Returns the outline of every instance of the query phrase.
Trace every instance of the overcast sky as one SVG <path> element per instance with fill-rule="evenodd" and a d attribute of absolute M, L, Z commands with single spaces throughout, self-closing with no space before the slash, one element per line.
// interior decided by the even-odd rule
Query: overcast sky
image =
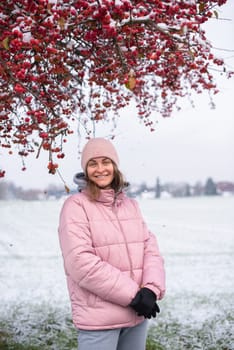
<path fill-rule="evenodd" d="M 158 176 L 162 183 L 169 181 L 186 181 L 192 184 L 198 181 L 204 182 L 208 177 L 212 177 L 215 181 L 224 180 L 234 181 L 234 78 L 227 80 L 217 75 L 217 81 L 220 92 L 215 98 L 216 109 L 210 109 L 208 95 L 205 93 L 195 97 L 195 108 L 185 101 L 183 110 L 166 119 L 157 116 L 158 123 L 154 132 L 150 132 L 144 125 L 138 122 L 135 109 L 130 107 L 122 112 L 115 132 L 116 136 L 113 142 L 119 153 L 121 170 L 131 183 L 138 183 L 145 182 L 150 185 L 155 183 Z M 62 181 L 58 175 L 49 175 L 46 168 L 47 156 L 41 155 L 39 161 L 32 158 L 26 158 L 27 171 L 21 172 L 21 160 L 8 155 L 0 148 L 0 168 L 6 169 L 6 176 L 4 181 L 13 181 L 16 185 L 26 188 L 44 188 L 51 184 L 61 185 Z M 219 9 L 219 17 L 225 20 L 212 19 L 206 26 L 208 38 L 216 48 L 225 50 L 214 50 L 216 56 L 225 58 L 227 65 L 234 70 L 234 0 L 228 0 L 226 5 Z M 60 165 L 60 171 L 68 186 L 72 188 L 74 186 L 72 181 L 74 173 L 80 171 L 80 160 L 78 150 L 78 138 L 75 134 L 66 145 L 66 156 Z M 104 137 L 108 136 L 108 129 L 101 124 L 97 127 L 96 136 Z M 81 139 L 81 147 L 85 144 L 85 139 Z"/>

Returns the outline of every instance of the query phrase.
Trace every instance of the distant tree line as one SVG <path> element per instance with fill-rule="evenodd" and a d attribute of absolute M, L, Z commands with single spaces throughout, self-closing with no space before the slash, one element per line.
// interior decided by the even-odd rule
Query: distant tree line
<path fill-rule="evenodd" d="M 205 196 L 215 196 L 227 193 L 234 195 L 234 183 L 229 181 L 223 181 L 215 182 L 210 176 L 203 185 L 202 182 L 198 182 L 193 185 L 186 182 L 178 182 L 162 183 L 159 178 L 156 178 L 155 186 L 149 186 L 144 182 L 129 187 L 127 191 L 130 196 L 135 197 L 140 197 L 147 193 L 154 198 L 160 198 L 165 196 L 178 197 Z M 15 185 L 14 183 L 10 182 L 0 181 L 0 200 L 18 199 L 25 200 L 40 200 L 50 198 L 57 199 L 67 195 L 67 192 L 64 186 L 49 185 L 45 190 L 33 189 L 24 189 Z M 79 189 L 72 189 L 68 194 L 76 193 Z"/>
<path fill-rule="evenodd" d="M 134 196 L 140 196 L 144 193 L 150 192 L 152 195 L 154 192 L 154 198 L 160 198 L 163 196 L 168 195 L 174 197 L 179 197 L 202 196 L 212 196 L 221 195 L 225 193 L 229 193 L 234 195 L 234 183 L 228 181 L 216 182 L 210 176 L 203 185 L 203 182 L 198 182 L 193 185 L 186 182 L 179 182 L 161 183 L 159 178 L 157 178 L 155 186 L 149 186 L 144 182 L 137 187 L 132 190 L 130 188 L 130 194 Z"/>
<path fill-rule="evenodd" d="M 15 185 L 14 183 L 10 182 L 0 181 L 0 200 L 11 199 L 33 200 L 37 200 L 41 198 L 42 191 L 37 189 L 29 189 L 27 190 Z"/>

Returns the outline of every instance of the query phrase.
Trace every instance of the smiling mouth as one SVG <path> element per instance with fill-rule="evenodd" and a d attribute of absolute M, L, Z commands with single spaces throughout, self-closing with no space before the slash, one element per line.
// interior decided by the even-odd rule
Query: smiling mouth
<path fill-rule="evenodd" d="M 95 177 L 95 178 L 100 179 L 110 176 L 108 175 L 98 175 L 96 176 Z"/>

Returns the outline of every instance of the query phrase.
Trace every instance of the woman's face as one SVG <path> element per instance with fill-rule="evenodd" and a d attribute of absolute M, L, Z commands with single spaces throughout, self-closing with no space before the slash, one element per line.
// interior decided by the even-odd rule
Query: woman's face
<path fill-rule="evenodd" d="M 93 182 L 100 188 L 106 189 L 110 188 L 114 177 L 114 169 L 112 161 L 108 158 L 104 157 L 96 157 L 98 158 L 93 158 L 88 162 L 87 167 L 87 175 L 89 179 Z"/>

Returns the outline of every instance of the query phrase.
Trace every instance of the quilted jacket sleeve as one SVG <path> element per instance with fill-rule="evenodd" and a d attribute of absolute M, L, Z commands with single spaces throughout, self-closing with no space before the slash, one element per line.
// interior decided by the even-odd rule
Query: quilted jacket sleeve
<path fill-rule="evenodd" d="M 164 261 L 159 251 L 157 240 L 153 234 L 147 230 L 147 237 L 145 241 L 144 265 L 143 274 L 143 283 L 144 287 L 147 287 L 153 290 L 157 296 L 157 299 L 162 299 L 165 293 L 165 276 Z"/>
<path fill-rule="evenodd" d="M 149 231 L 147 226 L 142 217 L 142 222 L 144 233 L 145 240 L 144 241 L 144 258 L 143 273 L 142 286 L 146 287 L 154 291 L 157 296 L 158 300 L 162 299 L 165 293 L 165 277 L 164 260 L 160 252 L 156 237 L 154 234 Z M 139 212 L 139 216 L 143 217 L 142 216 L 138 204 L 137 205 Z"/>
<path fill-rule="evenodd" d="M 92 242 L 88 221 L 85 211 L 80 203 L 78 195 L 74 195 L 66 200 L 62 209 L 60 217 L 59 230 L 59 234 L 60 244 L 63 256 L 66 274 L 81 287 L 107 301 L 124 306 L 129 305 L 139 288 L 138 284 L 125 274 L 113 266 L 106 262 L 101 260 L 95 253 Z"/>

